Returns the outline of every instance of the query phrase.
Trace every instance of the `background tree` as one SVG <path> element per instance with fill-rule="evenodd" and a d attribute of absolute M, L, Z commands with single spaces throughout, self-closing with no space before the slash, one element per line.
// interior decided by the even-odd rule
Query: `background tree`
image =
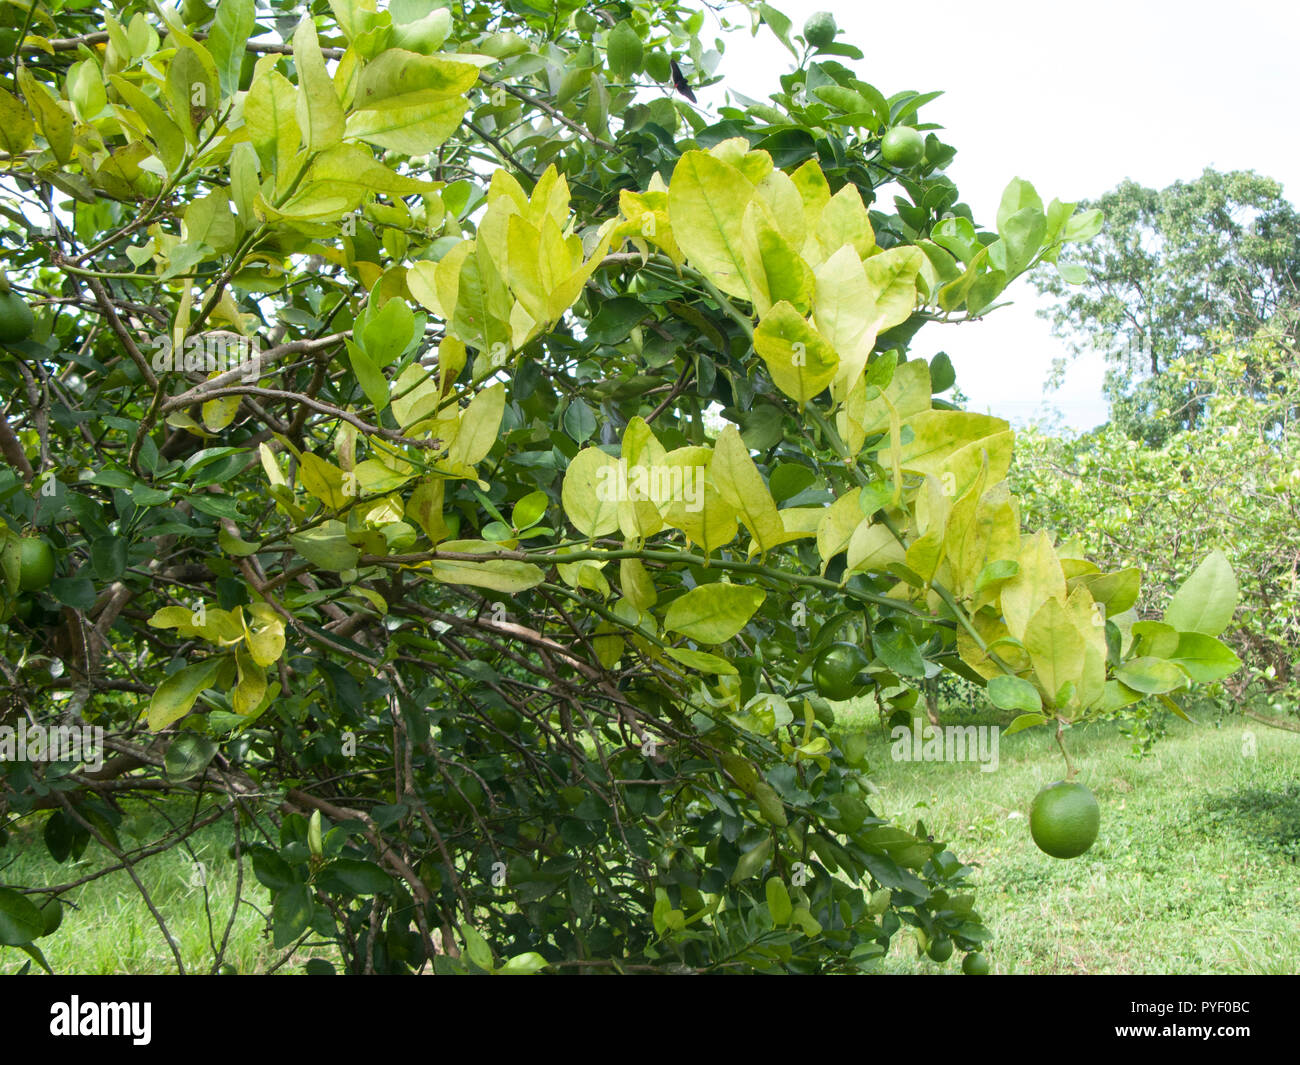
<path fill-rule="evenodd" d="M 225 0 L 215 6 L 17 10 L 0 107 L 8 202 L 1 236 L 11 288 L 35 316 L 10 307 L 1 362 L 5 724 L 102 726 L 110 758 L 100 770 L 17 760 L 0 765 L 3 831 L 66 862 L 95 841 L 106 870 L 125 870 L 223 817 L 235 832 L 230 860 L 271 892 L 268 931 L 280 951 L 326 942 L 347 971 L 854 971 L 871 966 L 905 926 L 935 959 L 986 940 L 963 863 L 922 825 L 892 825 L 870 806 L 862 737 L 842 734 L 819 690 L 873 692 L 888 712 L 915 711 L 923 681 L 946 671 L 980 682 L 1024 727 L 1090 719 L 1230 670 L 1231 571 L 1213 555 L 1172 602 L 1159 647 L 1128 625 L 1137 572 L 1109 573 L 1021 528 L 1006 481 L 1013 436 L 1005 421 L 952 409 L 952 366 L 905 357 L 918 328 L 984 313 L 1014 277 L 1096 232 L 1100 219 L 1011 181 L 991 229 L 978 229 L 943 169 L 955 154 L 918 115 L 929 95 L 881 93 L 842 62 L 863 57 L 821 20 L 812 46 L 767 4 L 700 10 L 666 0 L 528 5 L 334 2 L 312 6 Z M 768 102 L 705 112 L 680 90 L 715 77 L 722 56 L 706 43 L 723 16 L 778 35 L 795 60 Z M 76 878 L 0 888 L 0 941 L 32 956 Z M 163 837 L 130 843 L 118 830 L 131 810 L 173 799 Z M 221 968 L 230 926 L 213 921 L 209 955 L 186 959 L 166 935 L 177 968 Z M 851 642 L 848 675 L 828 677 L 822 655 Z"/>
<path fill-rule="evenodd" d="M 1240 345 L 1221 335 L 1209 340 L 1206 354 L 1175 359 L 1164 371 L 1172 390 L 1196 397 L 1202 413 L 1194 427 L 1169 432 L 1158 447 L 1134 440 L 1115 423 L 1066 439 L 1031 431 L 1021 432 L 1012 480 L 1025 507 L 1025 520 L 1074 539 L 1109 569 L 1141 564 L 1147 576 L 1138 610 L 1146 619 L 1158 617 L 1162 601 L 1208 550 L 1223 550 L 1241 576 L 1242 605 L 1231 641 L 1246 668 L 1204 693 L 1227 712 L 1243 711 L 1292 729 L 1300 688 L 1300 489 L 1300 440 L 1295 421 L 1300 405 L 1300 378 L 1295 351 L 1267 339 Z M 1249 384 L 1254 374 L 1271 382 L 1263 394 Z"/>
<path fill-rule="evenodd" d="M 1108 362 L 1104 391 L 1110 403 L 1112 421 L 1124 431 L 1158 444 L 1170 429 L 1194 426 L 1201 408 L 1195 397 L 1180 393 L 1164 374 L 1175 359 L 1204 356 L 1208 337 L 1218 330 L 1247 341 L 1265 326 L 1294 344 L 1300 312 L 1300 219 L 1277 182 L 1249 171 L 1221 173 L 1208 168 L 1199 178 L 1155 190 L 1128 180 L 1088 205 L 1102 210 L 1108 222 L 1099 237 L 1083 247 L 1062 270 L 1039 269 L 1031 279 L 1040 293 L 1056 298 L 1055 306 L 1041 312 L 1075 353 L 1099 350 Z M 1243 365 L 1253 388 L 1266 392 L 1269 384 L 1260 366 Z"/>

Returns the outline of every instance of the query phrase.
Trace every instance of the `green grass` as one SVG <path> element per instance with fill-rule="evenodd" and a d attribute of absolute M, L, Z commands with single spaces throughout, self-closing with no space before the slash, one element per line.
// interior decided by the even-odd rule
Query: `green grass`
<path fill-rule="evenodd" d="M 86 883 L 65 894 L 65 919 L 55 934 L 36 941 L 55 974 L 124 974 L 176 972 L 175 962 L 157 924 L 133 883 L 120 872 Z M 180 847 L 142 860 L 135 869 L 178 944 L 188 971 L 207 972 L 214 958 L 203 894 L 190 854 Z M 67 884 L 111 864 L 111 856 L 92 841 L 81 858 L 56 865 L 41 841 L 39 824 L 11 834 L 8 845 L 0 853 L 0 883 L 38 885 Z M 235 896 L 235 867 L 226 854 L 234 836 L 228 823 L 220 821 L 190 837 L 196 858 L 205 864 L 214 938 L 220 944 Z M 240 972 L 265 971 L 278 956 L 262 933 L 263 919 L 248 905 L 242 907 L 232 930 L 226 958 Z M 157 839 L 166 826 L 162 819 L 146 816 L 134 824 L 139 839 L 120 828 L 121 843 L 127 848 Z M 253 877 L 247 864 L 242 896 L 266 912 L 268 893 Z M 14 948 L 0 947 L 0 974 L 14 973 L 29 961 L 26 955 Z M 173 817 L 184 817 L 189 808 L 168 810 Z"/>
<path fill-rule="evenodd" d="M 1028 835 L 1027 810 L 1038 788 L 1063 776 L 1064 764 L 1050 731 L 1040 728 L 1000 739 L 998 771 L 983 774 L 975 763 L 896 763 L 874 713 L 846 714 L 845 726 L 873 731 L 870 764 L 877 812 L 911 828 L 919 818 L 961 858 L 976 865 L 977 908 L 997 938 L 986 948 L 995 973 L 1294 973 L 1300 971 L 1300 736 L 1237 720 L 1217 727 L 1173 722 L 1166 738 L 1141 762 L 1128 756 L 1132 744 L 1112 723 L 1073 729 L 1066 736 L 1073 760 L 1102 805 L 1101 831 L 1094 847 L 1080 858 L 1061 862 L 1039 852 Z M 56 973 L 138 973 L 175 971 L 170 952 L 138 892 L 123 874 L 114 874 L 72 890 L 62 929 L 39 942 Z M 201 889 L 193 885 L 191 859 L 176 849 L 141 862 L 138 871 L 179 943 L 188 968 L 204 972 L 213 959 Z M 93 842 L 81 861 L 56 865 L 49 857 L 35 827 L 14 835 L 0 855 L 0 883 L 67 883 L 100 867 L 105 856 Z M 198 858 L 207 864 L 213 919 L 220 940 L 235 887 L 230 828 L 220 823 L 192 838 Z M 240 972 L 263 972 L 277 961 L 258 911 L 243 907 L 233 930 L 228 958 Z M 943 967 L 917 958 L 913 939 L 901 932 L 882 967 L 885 972 L 960 971 L 960 953 Z M 15 972 L 28 960 L 13 948 L 0 948 L 0 973 Z M 248 873 L 242 893 L 264 913 L 267 893 Z M 310 952 L 336 960 L 329 949 L 315 948 L 280 971 L 295 972 Z M 1246 728 L 1255 736 L 1255 757 L 1242 755 Z M 955 723 L 990 723 L 995 718 L 962 716 Z M 145 819 L 141 834 L 162 824 Z"/>
<path fill-rule="evenodd" d="M 976 865 L 977 908 L 996 937 L 986 950 L 996 973 L 1293 973 L 1300 971 L 1300 771 L 1300 736 L 1237 720 L 1218 727 L 1173 721 L 1166 736 L 1143 761 L 1128 757 L 1131 742 L 1109 723 L 1071 729 L 1064 736 L 1080 779 L 1093 790 L 1103 810 L 1099 838 L 1087 853 L 1067 862 L 1039 852 L 1029 836 L 1028 810 L 1037 789 L 1064 776 L 1064 762 L 1050 729 L 1038 728 L 1000 739 L 998 771 L 983 774 L 975 763 L 914 763 L 892 761 L 889 742 L 872 715 L 860 714 L 848 727 L 874 728 L 877 738 L 869 755 L 878 813 L 911 828 L 919 818 L 962 859 Z M 901 934 L 882 966 L 891 973 L 942 968 L 916 959 L 915 941 Z M 1243 756 L 1243 733 L 1254 733 L 1255 757 Z M 954 723 L 990 722 L 995 718 L 960 717 Z M 959 954 L 942 969 L 958 971 Z"/>

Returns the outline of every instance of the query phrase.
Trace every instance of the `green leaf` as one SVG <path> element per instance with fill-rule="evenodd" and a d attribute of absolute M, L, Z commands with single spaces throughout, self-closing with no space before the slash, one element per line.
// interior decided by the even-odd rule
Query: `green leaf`
<path fill-rule="evenodd" d="M 706 644 L 718 644 L 732 638 L 744 628 L 766 597 L 766 593 L 758 588 L 739 585 L 716 583 L 695 588 L 673 601 L 666 612 L 664 623 L 666 630 L 677 632 L 695 641 Z"/>
<path fill-rule="evenodd" d="M 717 656 L 704 652 L 683 648 L 670 647 L 666 649 L 666 653 L 675 660 L 691 669 L 708 674 L 731 676 L 738 675 L 737 669 L 729 662 Z"/>
<path fill-rule="evenodd" d="M 546 493 L 541 491 L 534 491 L 525 496 L 514 505 L 511 517 L 511 525 L 514 530 L 523 531 L 535 525 L 544 517 L 550 501 Z"/>
<path fill-rule="evenodd" d="M 1009 736 L 1025 729 L 1038 726 L 1050 720 L 1046 715 L 1039 713 L 1026 713 L 1018 716 L 1003 732 L 1002 736 Z"/>
<path fill-rule="evenodd" d="M 90 549 L 91 567 L 97 580 L 108 582 L 117 580 L 125 570 L 127 562 L 127 541 L 121 536 L 110 535 L 103 537 L 98 537 L 92 541 Z"/>
<path fill-rule="evenodd" d="M 212 658 L 199 663 L 192 664 L 167 677 L 160 683 L 151 699 L 147 714 L 148 727 L 154 731 L 159 731 L 188 714 L 200 693 L 214 685 L 224 659 Z"/>
<path fill-rule="evenodd" d="M 1241 661 L 1231 648 L 1214 637 L 1192 632 L 1180 634 L 1177 649 L 1169 659 L 1186 670 L 1194 683 L 1207 683 L 1219 680 L 1233 673 L 1241 667 Z"/>
<path fill-rule="evenodd" d="M 565 432 L 577 443 L 582 444 L 590 438 L 597 428 L 596 418 L 590 408 L 579 396 L 569 403 L 565 410 L 563 422 Z"/>
<path fill-rule="evenodd" d="M 508 959 L 500 968 L 496 970 L 498 975 L 534 975 L 549 964 L 543 956 L 536 952 L 526 952 Z"/>
<path fill-rule="evenodd" d="M 295 884 L 282 892 L 276 897 L 272 910 L 274 930 L 274 946 L 279 950 L 291 945 L 307 928 L 311 920 L 314 909 L 309 888 L 304 884 Z"/>
<path fill-rule="evenodd" d="M 793 908 L 788 890 L 784 882 L 778 877 L 771 877 L 766 882 L 765 891 L 768 908 L 775 926 L 780 927 L 789 923 L 793 913 Z"/>
<path fill-rule="evenodd" d="M 331 877 L 337 880 L 350 892 L 355 895 L 371 895 L 387 893 L 393 889 L 393 880 L 377 865 L 366 860 L 340 858 L 330 863 L 326 871 Z"/>
<path fill-rule="evenodd" d="M 1148 694 L 1160 694 L 1188 687 L 1190 679 L 1187 671 L 1171 661 L 1152 657 L 1141 657 L 1129 661 L 1114 670 L 1114 677 L 1133 690 Z"/>
<path fill-rule="evenodd" d="M 44 933 L 44 919 L 40 911 L 27 897 L 7 888 L 0 888 L 0 945 L 11 946 L 22 946 L 30 943 Z"/>
<path fill-rule="evenodd" d="M 347 540 L 346 528 L 342 522 L 331 519 L 315 527 L 290 536 L 290 543 L 296 551 L 315 566 L 329 571 L 338 572 L 356 567 L 361 552 Z"/>
<path fill-rule="evenodd" d="M 1180 632 L 1196 632 L 1213 637 L 1218 636 L 1230 623 L 1237 604 L 1239 591 L 1237 579 L 1223 551 L 1213 550 L 1174 595 L 1165 612 L 1164 620 Z"/>
<path fill-rule="evenodd" d="M 742 854 L 730 879 L 733 884 L 739 883 L 757 874 L 767 861 L 771 851 L 772 841 L 770 836 L 765 836 L 762 840 L 746 852 Z"/>
<path fill-rule="evenodd" d="M 168 779 L 174 782 L 179 782 L 191 779 L 204 772 L 217 752 L 217 743 L 210 738 L 191 731 L 185 731 L 175 738 L 169 746 L 165 756 L 165 768 Z"/>
<path fill-rule="evenodd" d="M 610 71 L 616 78 L 625 79 L 637 74 L 641 69 L 643 54 L 642 42 L 635 29 L 629 21 L 624 20 L 619 22 L 609 34 L 607 41 L 606 48 Z"/>
<path fill-rule="evenodd" d="M 485 939 L 472 926 L 464 925 L 462 930 L 465 941 L 466 954 L 471 962 L 482 970 L 491 971 L 494 966 L 493 954 Z"/>
<path fill-rule="evenodd" d="M 914 677 L 925 677 L 925 664 L 917 646 L 910 634 L 903 630 L 892 626 L 878 626 L 872 631 L 871 640 L 876 656 L 892 671 L 903 676 Z"/>
<path fill-rule="evenodd" d="M 219 0 L 207 43 L 217 68 L 223 95 L 229 96 L 238 91 L 242 64 L 245 53 L 245 45 L 255 23 L 255 0 Z"/>
<path fill-rule="evenodd" d="M 1030 711 L 1039 711 L 1042 706 L 1041 696 L 1036 688 L 1028 681 L 1019 677 L 1008 675 L 998 675 L 990 679 L 987 685 L 987 691 L 991 702 L 1000 709 Z"/>

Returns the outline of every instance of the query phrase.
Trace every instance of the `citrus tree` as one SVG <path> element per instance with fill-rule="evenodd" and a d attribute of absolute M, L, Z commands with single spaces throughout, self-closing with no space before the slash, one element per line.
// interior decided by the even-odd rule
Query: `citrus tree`
<path fill-rule="evenodd" d="M 835 728 L 833 699 L 870 690 L 890 712 L 916 707 L 919 685 L 947 671 L 976 681 L 1023 726 L 1075 723 L 1149 696 L 1165 700 L 1222 666 L 1230 577 L 1216 556 L 1175 597 L 1163 625 L 1129 625 L 1138 572 L 1106 572 L 1022 525 L 1007 479 L 1014 435 L 1002 420 L 953 408 L 951 365 L 906 358 L 918 328 L 983 315 L 1013 278 L 1096 232 L 1101 220 L 1012 180 L 991 229 L 978 228 L 944 169 L 955 153 L 919 115 L 933 94 L 883 94 L 845 64 L 862 56 L 820 15 L 805 38 L 765 3 L 702 11 L 665 0 L 543 5 L 336 0 L 311 6 L 224 0 L 215 5 L 5 9 L 4 246 L 10 294 L 5 324 L 3 448 L 5 721 L 102 727 L 107 757 L 101 766 L 9 760 L 0 779 L 10 846 L 38 829 L 55 860 L 92 852 L 132 877 L 167 930 L 134 865 L 223 817 L 234 826 L 231 866 L 270 890 L 269 932 L 278 951 L 329 941 L 346 971 L 852 971 L 871 966 L 906 925 L 936 961 L 985 941 L 965 864 L 922 825 L 894 825 L 869 800 L 864 736 Z M 793 61 L 766 103 L 735 99 L 709 112 L 692 99 L 720 70 L 724 21 L 779 37 Z M 33 955 L 78 878 L 0 888 L 0 941 Z M 169 797 L 183 802 L 160 839 L 130 836 L 131 812 Z M 229 933 L 215 920 L 209 957 L 175 957 L 176 968 L 220 969 Z M 32 538 L 52 549 L 53 573 L 28 573 Z"/>

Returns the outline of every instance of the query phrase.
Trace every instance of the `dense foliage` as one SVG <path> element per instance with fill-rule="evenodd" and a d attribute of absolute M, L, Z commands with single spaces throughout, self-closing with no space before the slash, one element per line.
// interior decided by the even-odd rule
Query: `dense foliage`
<path fill-rule="evenodd" d="M 1154 629 L 1130 625 L 1137 570 L 1104 571 L 1040 533 L 1024 536 L 1007 480 L 1013 435 L 1003 420 L 952 409 L 950 364 L 906 359 L 910 338 L 929 321 L 983 314 L 1012 279 L 1098 231 L 1100 219 L 1011 181 L 992 229 L 978 229 L 944 169 L 955 153 L 919 115 L 930 95 L 885 95 L 840 61 L 863 58 L 821 21 L 810 46 L 767 4 L 735 5 L 725 16 L 782 39 L 795 62 L 768 101 L 703 110 L 686 95 L 722 68 L 714 13 L 659 0 L 544 5 L 341 0 L 311 6 L 232 0 L 175 11 L 132 0 L 120 8 L 3 9 L 14 56 L 0 98 L 5 270 L 35 324 L 12 329 L 1 361 L 5 723 L 92 724 L 107 730 L 104 766 L 9 760 L 0 776 L 0 811 L 9 830 L 36 826 L 59 861 L 97 844 L 125 869 L 218 816 L 238 826 L 231 858 L 269 890 L 275 947 L 330 941 L 347 971 L 855 970 L 870 967 L 906 925 L 936 958 L 985 940 L 964 863 L 924 827 L 889 824 L 871 808 L 861 738 L 833 730 L 834 708 L 814 695 L 813 662 L 835 641 L 857 644 L 869 663 L 845 682 L 895 712 L 917 706 L 919 684 L 946 671 L 976 680 L 1026 725 L 1077 721 L 1226 674 L 1236 661 L 1216 637 L 1231 621 L 1236 585 L 1220 554 L 1203 563 Z M 0 887 L 0 943 L 38 951 L 68 883 Z M 193 803 L 166 837 L 136 846 L 117 831 L 132 805 L 174 795 Z M 54 547 L 55 573 L 40 589 L 22 559 L 33 536 Z M 216 920 L 210 958 L 175 958 L 177 967 L 220 968 L 225 940 Z"/>
<path fill-rule="evenodd" d="M 1072 537 L 1108 569 L 1141 564 L 1146 576 L 1139 610 L 1153 617 L 1166 596 L 1209 550 L 1223 550 L 1240 576 L 1242 600 L 1230 641 L 1246 666 L 1239 674 L 1205 691 L 1227 709 L 1245 707 L 1270 713 L 1293 713 L 1300 693 L 1297 652 L 1300 641 L 1300 432 L 1295 421 L 1300 410 L 1300 377 L 1295 352 L 1275 337 L 1239 346 L 1219 336 L 1210 356 L 1176 359 L 1166 370 L 1175 393 L 1195 396 L 1202 409 L 1195 428 L 1172 432 L 1160 447 L 1133 440 L 1115 424 L 1067 439 L 1022 431 L 1012 480 L 1024 504 L 1026 521 Z M 1252 373 L 1262 371 L 1269 384 L 1263 395 L 1251 383 Z M 1159 418 L 1177 417 L 1177 412 L 1158 410 Z"/>

